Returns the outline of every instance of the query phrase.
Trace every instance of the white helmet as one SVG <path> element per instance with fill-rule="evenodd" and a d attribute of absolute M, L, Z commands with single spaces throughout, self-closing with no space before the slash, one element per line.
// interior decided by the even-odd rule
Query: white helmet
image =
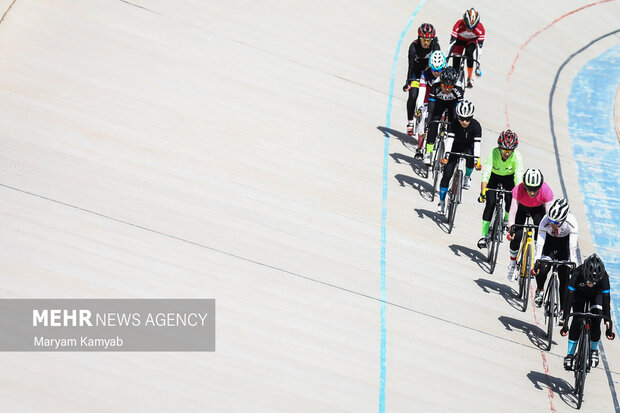
<path fill-rule="evenodd" d="M 555 200 L 550 207 L 547 215 L 550 220 L 561 223 L 565 221 L 568 215 L 569 211 L 569 206 L 567 200 L 563 198 Z"/>
<path fill-rule="evenodd" d="M 457 107 L 456 109 L 456 113 L 458 117 L 466 118 L 470 118 L 474 116 L 475 107 L 473 103 L 471 101 L 467 100 L 463 100 Z"/>
<path fill-rule="evenodd" d="M 446 63 L 446 58 L 443 52 L 439 50 L 436 50 L 430 54 L 429 63 L 430 68 L 434 71 L 440 71 L 445 67 Z"/>
<path fill-rule="evenodd" d="M 544 180 L 542 173 L 539 169 L 531 168 L 527 169 L 523 176 L 523 184 L 526 190 L 531 191 L 535 191 L 539 189 L 542 185 Z"/>

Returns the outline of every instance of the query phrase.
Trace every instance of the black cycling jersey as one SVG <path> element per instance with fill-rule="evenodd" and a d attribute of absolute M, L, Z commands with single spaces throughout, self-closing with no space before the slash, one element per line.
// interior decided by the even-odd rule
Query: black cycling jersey
<path fill-rule="evenodd" d="M 422 47 L 418 39 L 414 40 L 409 47 L 408 57 L 409 63 L 406 82 L 408 85 L 411 81 L 420 79 L 422 73 L 428 65 L 430 55 L 433 51 L 440 50 L 440 47 L 438 37 L 434 37 L 432 41 L 430 47 L 426 49 Z"/>
<path fill-rule="evenodd" d="M 608 274 L 604 274 L 603 278 L 592 287 L 588 287 L 583 276 L 583 264 L 574 269 L 569 280 L 567 295 L 565 302 L 564 311 L 565 317 L 569 313 L 573 303 L 583 301 L 592 303 L 597 296 L 602 296 L 602 307 L 603 315 L 610 317 L 610 286 Z"/>

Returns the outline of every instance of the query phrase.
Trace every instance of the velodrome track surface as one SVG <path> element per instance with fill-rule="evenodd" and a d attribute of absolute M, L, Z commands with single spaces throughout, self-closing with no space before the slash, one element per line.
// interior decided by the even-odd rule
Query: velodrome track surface
<path fill-rule="evenodd" d="M 490 276 L 475 244 L 480 234 L 481 206 L 475 202 L 480 173 L 458 212 L 454 233 L 448 235 L 428 199 L 429 185 L 404 133 L 406 52 L 420 22 L 433 22 L 446 50 L 452 25 L 472 3 L 427 0 L 416 13 L 417 2 L 361 2 L 207 1 L 55 1 L 16 0 L 0 25 L 1 160 L 0 253 L 3 298 L 213 298 L 217 299 L 217 351 L 212 353 L 1 353 L 0 407 L 2 411 L 55 411 L 390 412 L 572 412 L 572 375 L 561 368 L 567 340 L 558 337 L 550 353 L 541 350 L 542 312 L 516 310 L 514 286 L 505 279 L 507 243 L 503 244 L 496 273 Z M 549 123 L 550 90 L 560 66 L 569 56 L 592 41 L 617 29 L 618 1 L 591 3 L 558 0 L 537 3 L 486 1 L 475 3 L 487 31 L 482 76 L 465 96 L 476 104 L 478 118 L 484 128 L 483 153 L 487 153 L 507 124 L 519 134 L 526 167 L 539 167 L 558 196 L 564 186 L 580 225 L 580 247 L 583 257 L 594 251 L 568 131 L 567 101 L 573 79 L 585 64 L 619 42 L 615 34 L 593 43 L 572 59 L 559 74 L 553 104 L 557 153 Z M 619 411 L 616 390 L 620 360 L 618 342 L 603 341 L 607 362 L 588 375 L 582 411 Z M 562 183 L 555 157 L 562 165 Z"/>

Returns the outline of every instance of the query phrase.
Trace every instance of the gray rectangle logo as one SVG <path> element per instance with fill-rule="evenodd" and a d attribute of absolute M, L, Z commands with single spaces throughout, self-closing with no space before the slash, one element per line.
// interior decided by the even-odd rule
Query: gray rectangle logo
<path fill-rule="evenodd" d="M 215 299 L 0 299 L 0 351 L 215 351 Z"/>

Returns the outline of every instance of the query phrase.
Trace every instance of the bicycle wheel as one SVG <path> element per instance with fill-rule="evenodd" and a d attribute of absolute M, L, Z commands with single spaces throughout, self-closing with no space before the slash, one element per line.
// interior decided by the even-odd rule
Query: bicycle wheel
<path fill-rule="evenodd" d="M 435 194 L 438 190 L 437 186 L 439 182 L 439 175 L 441 175 L 441 165 L 440 161 L 443 156 L 443 135 L 440 135 L 437 145 L 436 149 L 434 151 L 433 172 L 433 185 L 431 198 L 431 202 L 434 202 Z"/>
<path fill-rule="evenodd" d="M 553 327 L 555 319 L 554 314 L 556 310 L 555 308 L 557 304 L 556 289 L 555 283 L 557 282 L 556 277 L 552 275 L 549 285 L 549 299 L 547 325 L 547 342 L 548 340 L 547 350 L 550 350 L 552 345 Z"/>
<path fill-rule="evenodd" d="M 460 184 L 462 180 L 462 172 L 457 169 L 453 180 L 453 184 L 451 190 L 450 199 L 450 203 L 448 211 L 448 233 L 450 234 L 453 228 L 456 212 L 458 204 L 458 197 Z"/>
<path fill-rule="evenodd" d="M 578 346 L 579 350 L 575 359 L 575 394 L 577 398 L 577 409 L 580 409 L 582 404 L 585 385 L 585 380 L 587 372 L 589 353 L 589 344 L 590 346 L 589 334 L 585 327 L 582 327 L 582 333 L 579 340 Z"/>
<path fill-rule="evenodd" d="M 497 259 L 499 247 L 501 240 L 502 234 L 501 227 L 502 217 L 497 214 L 495 214 L 493 225 L 493 235 L 491 240 L 490 255 L 490 273 L 492 274 L 496 266 Z"/>
<path fill-rule="evenodd" d="M 523 286 L 523 300 L 522 311 L 525 312 L 527 308 L 529 297 L 531 278 L 530 274 L 533 257 L 533 249 L 531 243 L 526 243 L 522 267 L 522 274 L 521 278 Z"/>

